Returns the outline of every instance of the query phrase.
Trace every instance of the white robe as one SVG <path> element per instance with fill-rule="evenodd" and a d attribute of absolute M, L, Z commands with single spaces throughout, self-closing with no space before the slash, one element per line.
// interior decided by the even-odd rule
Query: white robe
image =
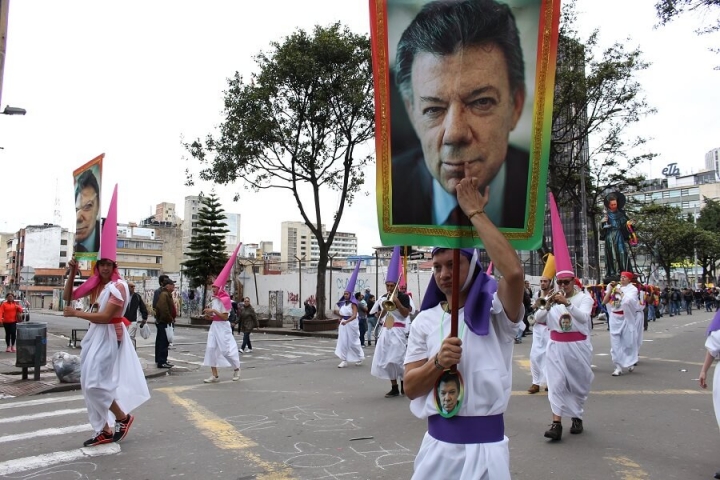
<path fill-rule="evenodd" d="M 382 333 L 377 341 L 371 368 L 371 375 L 384 380 L 402 380 L 404 372 L 404 363 L 407 345 L 407 336 L 406 332 L 409 327 L 410 318 L 400 316 L 402 315 L 397 310 L 387 313 L 392 316 L 395 323 L 393 327 L 388 329 L 383 327 Z M 386 299 L 384 295 L 376 304 L 381 303 Z M 398 322 L 405 326 L 397 326 Z"/>
<path fill-rule="evenodd" d="M 514 339 L 518 324 L 508 319 L 496 294 L 493 298 L 489 334 L 485 336 L 474 335 L 464 324 L 464 308 L 459 310 L 459 329 L 463 343 L 463 352 L 458 369 L 463 378 L 465 395 L 457 416 L 487 416 L 505 413 L 510 398 L 512 382 L 512 359 Z M 496 443 L 456 444 L 443 442 L 426 433 L 415 461 L 413 480 L 434 480 L 438 479 L 471 480 L 485 479 L 510 480 L 508 437 Z M 414 321 L 407 348 L 405 364 L 423 360 L 433 361 L 434 356 L 438 353 L 442 342 L 450 334 L 450 315 L 439 306 L 420 312 Z M 434 395 L 432 391 L 411 401 L 410 408 L 412 413 L 422 420 L 438 413 L 435 405 Z M 517 320 L 521 321 L 525 310 L 521 306 Z M 442 319 L 442 336 L 440 325 Z"/>
<path fill-rule="evenodd" d="M 720 368 L 716 364 L 713 379 L 713 401 L 716 418 L 719 428 L 720 426 Z M 707 351 L 716 359 L 720 359 L 720 330 L 716 330 L 708 336 L 705 345 Z"/>
<path fill-rule="evenodd" d="M 638 299 L 638 292 L 636 286 L 629 284 L 624 287 L 618 287 L 623 293 L 621 303 L 619 307 L 614 307 L 610 302 L 607 304 L 609 313 L 609 324 L 611 339 L 611 356 L 613 364 L 617 368 L 627 368 L 634 365 L 638 362 L 637 321 Z M 624 314 L 616 314 L 615 311 L 622 311 Z M 608 289 L 613 288 L 608 285 Z"/>
<path fill-rule="evenodd" d="M 359 335 L 359 323 L 357 318 L 345 325 L 340 324 L 338 328 L 338 337 L 335 351 L 335 355 L 342 360 L 355 363 L 363 360 L 365 356 L 361 346 Z M 351 302 L 339 308 L 339 314 L 343 317 L 350 317 L 353 315 Z"/>
<path fill-rule="evenodd" d="M 549 337 L 549 331 L 545 323 L 545 319 L 541 319 L 542 323 L 538 321 L 538 314 L 545 310 L 538 310 L 534 315 L 535 323 L 532 327 L 533 339 L 530 355 L 530 366 L 533 385 L 543 385 L 547 383 L 545 372 L 545 359 Z M 537 292 L 535 296 L 536 301 L 541 295 L 544 296 L 541 292 Z"/>
<path fill-rule="evenodd" d="M 230 322 L 217 320 L 212 322 L 208 333 L 205 356 L 203 362 L 203 366 L 218 367 L 232 367 L 235 369 L 240 369 L 240 362 L 237 342 L 233 336 Z M 225 313 L 228 311 L 217 297 L 213 297 L 209 307 L 216 310 L 221 313 Z"/>
<path fill-rule="evenodd" d="M 644 309 L 645 307 L 644 298 L 645 293 L 639 291 L 638 294 L 639 294 L 637 307 L 635 320 L 636 334 L 635 341 L 636 339 L 636 345 L 637 355 L 639 356 L 643 340 L 644 330 Z M 643 296 L 643 302 L 640 302 L 640 296 Z"/>
<path fill-rule="evenodd" d="M 119 347 L 114 324 L 101 324 L 91 323 L 81 343 L 81 386 L 85 399 L 91 426 L 96 433 L 102 432 L 106 424 L 114 425 L 116 417 L 108 410 L 114 399 L 121 409 L 128 414 L 150 398 L 143 370 L 126 328 L 123 325 L 123 338 Z M 104 311 L 111 295 L 122 300 L 120 288 L 124 289 L 125 301 L 122 312 L 126 309 L 130 298 L 128 286 L 124 280 L 109 282 L 98 297 L 99 311 Z"/>
<path fill-rule="evenodd" d="M 578 332 L 587 336 L 586 340 L 570 342 L 554 341 L 551 336 L 548 343 L 546 358 L 546 373 L 549 392 L 548 397 L 553 415 L 565 417 L 583 418 L 584 404 L 587 399 L 594 376 L 591 366 L 593 349 L 590 340 L 590 323 L 593 300 L 587 293 L 577 291 L 569 300 L 570 304 L 567 308 L 563 305 L 554 304 L 546 314 L 547 320 L 547 326 L 550 332 L 555 331 L 564 333 L 560 326 L 560 316 L 566 313 L 570 313 L 572 321 L 570 332 Z"/>

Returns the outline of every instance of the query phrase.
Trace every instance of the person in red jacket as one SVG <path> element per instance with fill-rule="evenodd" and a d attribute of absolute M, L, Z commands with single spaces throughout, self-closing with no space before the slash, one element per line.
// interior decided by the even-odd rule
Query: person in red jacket
<path fill-rule="evenodd" d="M 5 330 L 7 347 L 5 352 L 16 352 L 15 344 L 16 342 L 16 328 L 17 320 L 22 310 L 22 308 L 20 304 L 14 301 L 14 296 L 11 292 L 6 295 L 6 300 L 0 306 L 0 324 L 2 324 Z"/>

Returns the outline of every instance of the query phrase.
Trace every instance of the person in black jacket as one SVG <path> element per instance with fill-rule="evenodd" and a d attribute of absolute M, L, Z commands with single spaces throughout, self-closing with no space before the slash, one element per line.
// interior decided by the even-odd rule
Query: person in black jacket
<path fill-rule="evenodd" d="M 148 311 L 144 302 L 140 294 L 136 292 L 134 283 L 130 282 L 128 284 L 130 295 L 130 300 L 127 308 L 123 316 L 132 324 L 128 327 L 128 332 L 134 347 L 136 348 L 136 336 L 138 328 L 142 328 L 145 326 L 148 316 Z M 139 308 L 142 320 L 137 323 L 137 314 Z"/>
<path fill-rule="evenodd" d="M 305 311 L 305 315 L 302 316 L 299 321 L 299 329 L 303 331 L 303 324 L 304 320 L 309 320 L 313 319 L 315 315 L 317 310 L 315 306 L 310 303 L 308 298 L 304 303 Z"/>

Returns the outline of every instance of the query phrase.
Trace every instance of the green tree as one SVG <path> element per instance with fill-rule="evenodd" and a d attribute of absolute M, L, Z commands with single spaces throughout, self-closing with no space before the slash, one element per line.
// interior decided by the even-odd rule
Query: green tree
<path fill-rule="evenodd" d="M 642 207 L 639 211 L 635 220 L 638 231 L 643 232 L 639 237 L 639 244 L 641 248 L 641 252 L 647 255 L 651 255 L 655 263 L 665 271 L 667 284 L 671 286 L 671 277 L 672 265 L 693 258 L 696 235 L 695 226 L 683 219 L 681 209 L 667 205 L 649 204 Z"/>
<path fill-rule="evenodd" d="M 213 192 L 208 196 L 201 196 L 200 201 L 202 206 L 198 209 L 198 218 L 196 224 L 192 228 L 192 235 L 187 254 L 188 259 L 182 265 L 184 274 L 189 278 L 191 288 L 203 287 L 202 306 L 204 310 L 207 291 L 207 286 L 211 278 L 219 274 L 227 262 L 228 257 L 225 251 L 225 235 L 230 232 L 225 227 L 223 223 L 226 217 L 217 197 Z"/>
<path fill-rule="evenodd" d="M 598 238 L 598 218 L 602 213 L 603 197 L 612 190 L 627 191 L 639 187 L 644 177 L 633 173 L 636 167 L 657 155 L 646 151 L 647 138 L 643 136 L 632 136 L 629 131 L 644 118 L 656 112 L 647 102 L 636 75 L 649 67 L 649 63 L 643 60 L 641 48 L 626 49 L 627 41 L 617 42 L 602 51 L 599 46 L 599 33 L 597 28 L 586 38 L 581 37 L 575 26 L 577 22 L 576 0 L 570 0 L 562 6 L 554 98 L 550 163 L 549 188 L 561 204 L 582 205 L 584 183 L 587 217 L 585 230 L 594 240 Z M 594 266 L 600 272 L 599 262 Z"/>
<path fill-rule="evenodd" d="M 708 34 L 720 31 L 720 0 L 657 0 L 655 7 L 661 25 L 665 25 L 679 16 L 686 14 L 690 12 L 698 14 L 699 17 L 705 20 L 705 24 L 695 31 L 699 34 Z M 720 53 L 720 48 L 711 48 L 710 50 L 716 53 Z M 716 66 L 715 69 L 720 69 L 720 66 Z"/>
<path fill-rule="evenodd" d="M 330 249 L 345 207 L 350 204 L 363 185 L 362 169 L 372 158 L 371 154 L 363 155 L 356 148 L 372 139 L 374 134 L 374 113 L 370 42 L 366 35 L 358 35 L 337 23 L 325 28 L 317 25 L 311 35 L 300 29 L 281 42 L 271 42 L 271 52 L 256 55 L 257 71 L 246 82 L 238 72 L 229 81 L 229 87 L 225 94 L 225 117 L 217 137 L 208 135 L 204 142 L 197 140 L 186 146 L 191 155 L 204 165 L 199 177 L 221 184 L 232 183 L 239 180 L 252 190 L 279 189 L 291 192 L 301 216 L 314 235 L 319 251 L 316 298 L 319 318 L 325 318 L 325 275 Z M 323 231 L 323 216 L 321 210 L 336 201 L 329 231 Z M 312 203 L 304 202 L 302 198 L 312 198 Z"/>
<path fill-rule="evenodd" d="M 703 279 L 715 279 L 717 262 L 720 261 L 720 202 L 703 196 L 704 207 L 700 211 L 697 221 L 697 226 L 700 232 L 697 249 L 697 255 L 703 270 Z"/>

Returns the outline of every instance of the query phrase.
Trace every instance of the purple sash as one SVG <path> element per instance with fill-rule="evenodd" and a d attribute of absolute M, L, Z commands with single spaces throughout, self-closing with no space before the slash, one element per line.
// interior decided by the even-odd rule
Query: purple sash
<path fill-rule="evenodd" d="M 447 443 L 458 444 L 467 444 L 490 443 L 498 442 L 504 440 L 504 421 L 503 414 L 487 416 L 456 416 L 448 418 L 444 418 L 440 415 L 433 415 L 428 418 L 428 432 L 433 438 Z"/>

